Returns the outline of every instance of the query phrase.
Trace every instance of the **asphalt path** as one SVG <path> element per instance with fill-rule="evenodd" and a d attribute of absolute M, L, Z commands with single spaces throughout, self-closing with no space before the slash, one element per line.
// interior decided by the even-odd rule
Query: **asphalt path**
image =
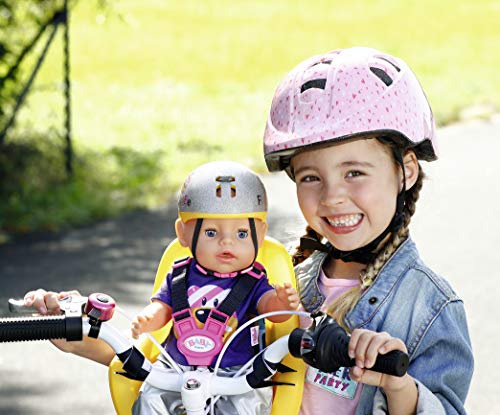
<path fill-rule="evenodd" d="M 500 118 L 496 116 L 487 121 L 472 121 L 443 128 L 438 131 L 440 142 L 440 161 L 433 163 L 423 163 L 428 179 L 424 186 L 411 227 L 413 236 L 425 262 L 448 279 L 464 300 L 476 361 L 475 371 L 466 406 L 470 414 L 500 414 L 500 382 L 496 377 L 500 372 L 500 364 L 497 354 L 500 343 L 500 324 L 495 312 L 498 305 L 500 257 L 496 251 L 500 246 L 499 206 Z M 83 293 L 106 292 L 112 295 L 123 308 L 133 315 L 148 301 L 157 264 L 164 248 L 174 237 L 173 225 L 176 214 L 175 206 L 171 203 L 160 210 L 135 212 L 88 227 L 54 235 L 33 235 L 0 245 L 0 275 L 2 283 L 0 294 L 0 316 L 8 316 L 7 298 L 22 296 L 27 290 L 40 287 L 58 290 L 76 288 Z M 107 368 L 93 362 L 60 352 L 47 342 L 0 344 L 0 414 L 19 415 L 50 414 L 114 414 L 108 389 Z M 293 183 L 283 174 L 264 176 L 270 199 L 269 234 L 287 245 L 295 244 L 304 227 L 295 199 Z M 129 323 L 119 316 L 116 324 L 125 330 Z"/>

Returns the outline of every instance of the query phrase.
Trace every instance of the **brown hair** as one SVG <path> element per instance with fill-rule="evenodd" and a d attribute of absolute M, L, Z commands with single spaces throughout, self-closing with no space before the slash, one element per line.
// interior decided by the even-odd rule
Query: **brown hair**
<path fill-rule="evenodd" d="M 327 311 L 344 329 L 348 329 L 345 323 L 345 316 L 352 310 L 359 300 L 362 294 L 374 281 L 384 265 L 394 253 L 401 244 L 407 239 L 409 232 L 409 224 L 416 209 L 416 205 L 425 176 L 420 164 L 418 164 L 419 170 L 417 179 L 415 183 L 410 189 L 405 192 L 404 222 L 400 229 L 383 245 L 375 259 L 367 265 L 366 269 L 360 275 L 361 284 L 344 293 L 333 301 L 328 307 Z M 312 254 L 313 251 L 303 250 L 298 246 L 292 256 L 292 261 L 294 265 L 299 264 Z M 305 236 L 311 237 L 319 241 L 324 238 L 307 225 Z"/>

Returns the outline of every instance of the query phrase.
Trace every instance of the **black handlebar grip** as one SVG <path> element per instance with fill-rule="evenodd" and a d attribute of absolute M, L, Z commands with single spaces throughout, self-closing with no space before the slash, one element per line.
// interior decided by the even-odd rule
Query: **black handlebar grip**
<path fill-rule="evenodd" d="M 65 316 L 56 316 L 52 317 L 40 317 L 26 318 L 6 319 L 0 320 L 0 342 L 11 342 L 22 341 L 45 340 L 66 338 L 66 325 Z"/>
<path fill-rule="evenodd" d="M 355 366 L 355 359 L 351 359 L 348 355 L 348 350 L 349 338 L 343 329 L 336 324 L 329 324 L 323 328 L 319 335 L 316 346 L 316 360 L 315 358 L 316 367 L 326 372 L 332 372 L 338 369 L 338 367 L 350 367 Z M 409 365 L 409 358 L 407 354 L 397 349 L 386 354 L 379 354 L 374 365 L 370 370 L 401 377 L 407 372 Z"/>
<path fill-rule="evenodd" d="M 407 354 L 403 352 L 398 350 L 394 350 L 383 355 L 379 354 L 374 365 L 370 370 L 372 370 L 394 376 L 403 376 L 407 372 L 409 364 L 409 358 Z"/>

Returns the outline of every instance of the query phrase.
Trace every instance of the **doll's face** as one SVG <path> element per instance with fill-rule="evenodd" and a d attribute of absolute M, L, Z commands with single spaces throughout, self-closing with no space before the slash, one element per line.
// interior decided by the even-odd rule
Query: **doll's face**
<path fill-rule="evenodd" d="M 372 241 L 386 229 L 395 213 L 397 195 L 402 187 L 402 172 L 392 155 L 389 147 L 374 139 L 358 139 L 318 149 L 306 151 L 293 157 L 292 166 L 294 172 L 299 205 L 308 224 L 316 231 L 327 238 L 337 249 L 349 251 L 363 246 Z M 413 185 L 418 174 L 418 164 L 413 151 L 404 157 L 407 189 Z"/>
<path fill-rule="evenodd" d="M 237 218 L 235 219 L 204 219 L 200 231 L 197 243 L 195 256 L 197 261 L 205 268 L 221 273 L 228 273 L 247 268 L 253 263 L 256 254 L 251 235 L 249 220 L 245 218 Z M 181 245 L 191 247 L 191 244 L 196 220 L 191 220 L 184 224 L 179 219 L 176 223 L 176 232 Z M 256 219 L 255 223 L 259 248 L 264 239 L 267 228 L 266 223 Z"/>

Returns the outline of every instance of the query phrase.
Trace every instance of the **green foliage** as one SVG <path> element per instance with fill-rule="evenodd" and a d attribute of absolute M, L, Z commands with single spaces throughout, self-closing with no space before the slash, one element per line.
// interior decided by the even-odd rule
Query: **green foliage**
<path fill-rule="evenodd" d="M 500 40 L 500 7 L 496 0 L 459 1 L 341 0 L 319 0 L 312 2 L 296 0 L 186 0 L 180 1 L 150 0 L 74 1 L 71 8 L 70 28 L 72 95 L 72 123 L 76 154 L 75 177 L 71 182 L 65 179 L 62 159 L 46 163 L 59 168 L 58 172 L 42 174 L 48 185 L 28 174 L 16 187 L 20 193 L 1 200 L 1 227 L 32 229 L 78 223 L 137 206 L 152 205 L 164 200 L 164 188 L 176 189 L 188 171 L 203 162 L 216 159 L 232 159 L 242 162 L 259 171 L 265 171 L 262 154 L 262 134 L 274 89 L 285 73 L 306 57 L 333 49 L 358 45 L 374 47 L 403 58 L 415 71 L 431 102 L 438 124 L 442 125 L 458 119 L 461 111 L 474 104 L 500 109 L 499 54 L 494 52 Z M 35 82 L 28 101 L 19 114 L 15 136 L 7 137 L 6 145 L 21 145 L 20 136 L 40 137 L 36 150 L 51 130 L 63 128 L 62 69 L 62 41 L 60 35 L 54 42 Z M 32 11 L 40 7 L 59 4 L 61 0 L 0 0 L 0 39 L 12 35 L 8 43 L 0 41 L 0 77 L 5 74 L 14 59 L 35 33 L 33 22 L 41 23 L 49 13 Z M 28 57 L 17 79 L 24 80 L 37 55 L 36 50 Z M 14 16 L 22 29 L 9 34 L 5 29 Z M 10 115 L 9 101 L 1 96 L 0 111 Z M 66 205 L 56 221 L 52 205 Z M 62 157 L 62 149 L 54 144 L 51 157 Z M 41 161 L 42 156 L 36 154 L 25 158 Z M 50 149 L 41 149 L 46 160 Z M 60 133 L 52 140 L 60 143 Z M 73 205 L 63 197 L 65 191 Z"/>
<path fill-rule="evenodd" d="M 55 14 L 62 9 L 64 1 L 60 0 L 18 1 L 14 0 L 0 0 L 0 126 L 3 126 L 7 118 L 11 116 L 16 99 L 22 88 L 21 74 L 27 69 L 23 61 L 32 48 L 36 47 L 36 42 L 42 32 L 42 28 L 46 27 L 52 20 Z"/>
<path fill-rule="evenodd" d="M 91 151 L 87 149 L 79 149 L 75 164 L 74 176 L 69 179 L 65 176 L 62 150 L 54 144 L 55 140 L 37 136 L 28 138 L 18 138 L 0 147 L 0 228 L 10 232 L 28 232 L 36 230 L 55 230 L 84 224 L 137 207 L 148 207 L 159 202 L 156 198 L 149 195 L 165 195 L 165 181 L 162 176 L 160 166 L 161 152 L 149 153 L 140 153 L 132 149 L 115 147 L 103 152 Z"/>

